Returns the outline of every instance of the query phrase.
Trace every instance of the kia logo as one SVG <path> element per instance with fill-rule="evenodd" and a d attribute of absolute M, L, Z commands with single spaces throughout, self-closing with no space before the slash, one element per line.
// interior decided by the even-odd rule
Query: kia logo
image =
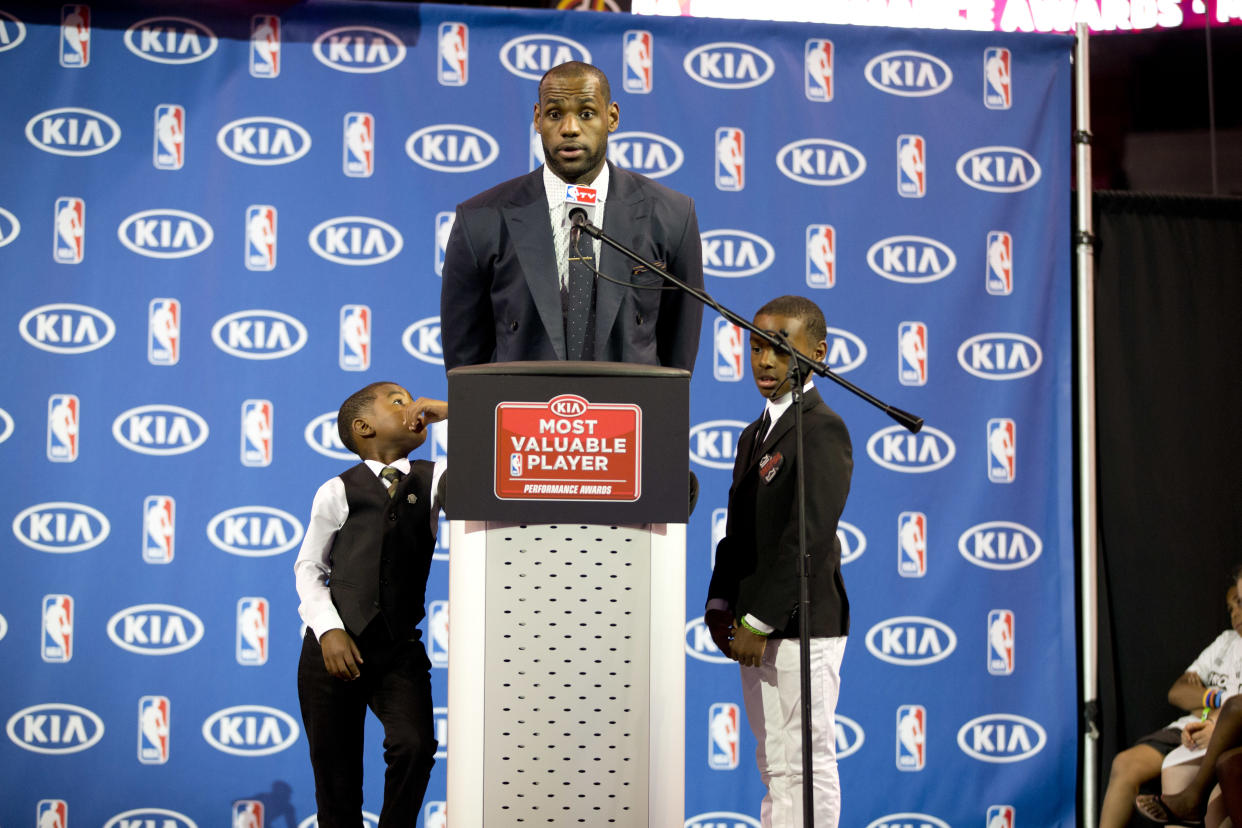
<path fill-rule="evenodd" d="M 132 25 L 125 32 L 124 43 L 132 53 L 145 60 L 166 64 L 187 64 L 205 60 L 216 51 L 218 42 L 214 32 L 204 24 L 187 18 L 167 16 L 147 18 Z"/>
<path fill-rule="evenodd" d="M 1034 186 L 1041 178 L 1041 166 L 1027 151 L 1015 147 L 997 146 L 987 146 L 972 150 L 962 155 L 956 163 L 956 172 L 960 179 L 970 186 L 987 192 L 1010 193 L 1025 190 Z"/>
<path fill-rule="evenodd" d="M 227 315 L 216 322 L 212 329 L 212 340 L 222 351 L 236 357 L 255 360 L 267 360 L 285 357 L 297 352 L 307 343 L 307 332 L 305 326 L 293 316 L 276 311 L 255 309 L 240 311 Z"/>
<path fill-rule="evenodd" d="M 62 107 L 37 114 L 28 121 L 25 128 L 25 133 L 29 141 L 39 149 L 54 154 L 68 156 L 87 156 L 100 154 L 114 147 L 120 141 L 121 133 L 119 125 L 107 115 L 93 110 L 74 107 Z"/>
<path fill-rule="evenodd" d="M 275 508 L 263 506 L 242 506 L 226 510 L 213 517 L 206 528 L 208 538 L 213 545 L 225 552 L 244 557 L 267 557 L 281 554 L 294 548 L 302 541 L 303 528 L 299 521 L 288 513 Z"/>
<path fill-rule="evenodd" d="M 391 225 L 378 219 L 361 216 L 343 216 L 323 221 L 314 227 L 307 238 L 311 248 L 320 257 L 339 264 L 354 266 L 365 266 L 378 264 L 391 260 L 402 250 L 404 244 L 402 235 Z"/>
<path fill-rule="evenodd" d="M 758 86 L 768 80 L 774 72 L 774 62 L 766 52 L 750 45 L 736 42 L 717 42 L 703 45 L 690 51 L 683 60 L 683 68 L 690 77 L 702 84 L 721 89 L 740 89 Z"/>
<path fill-rule="evenodd" d="M 86 550 L 101 544 L 110 535 L 110 522 L 103 513 L 91 507 L 71 502 L 47 502 L 31 506 L 19 512 L 12 522 L 12 531 L 19 541 L 32 549 L 52 553 L 72 553 Z"/>
<path fill-rule="evenodd" d="M 376 73 L 389 70 L 401 63 L 406 55 L 406 48 L 401 39 L 391 32 L 380 28 L 360 25 L 335 28 L 323 33 L 313 43 L 312 52 L 316 59 L 326 66 L 338 71 L 350 73 Z"/>
<path fill-rule="evenodd" d="M 499 55 L 502 64 L 507 71 L 522 78 L 539 81 L 546 72 L 554 66 L 573 61 L 578 61 L 589 64 L 593 62 L 591 54 L 583 45 L 569 38 L 556 35 L 525 35 L 507 41 L 501 48 Z"/>
<path fill-rule="evenodd" d="M 911 284 L 934 282 L 949 275 L 956 267 L 956 256 L 948 246 L 932 238 L 913 235 L 900 235 L 886 238 L 876 242 L 869 249 L 866 256 L 869 267 L 877 274 L 892 281 Z"/>
<path fill-rule="evenodd" d="M 847 144 L 829 139 L 809 138 L 790 143 L 781 148 L 777 156 L 777 167 L 784 175 L 798 182 L 815 186 L 836 186 L 851 182 L 860 177 L 866 169 L 866 158 L 859 150 Z"/>
<path fill-rule="evenodd" d="M 112 340 L 116 327 L 112 319 L 100 310 L 88 306 L 68 303 L 57 303 L 37 307 L 26 313 L 19 322 L 19 331 L 23 339 L 31 345 L 45 351 L 64 354 L 79 354 L 102 348 Z"/>
<path fill-rule="evenodd" d="M 214 235 L 211 225 L 201 217 L 185 211 L 169 209 L 151 209 L 130 215 L 118 227 L 117 236 L 123 245 L 137 254 L 152 258 L 163 259 L 185 258 L 204 251 L 212 243 Z"/>
<path fill-rule="evenodd" d="M 865 77 L 872 86 L 889 94 L 908 97 L 919 97 L 935 95 L 948 89 L 953 79 L 953 73 L 945 62 L 929 54 L 915 51 L 893 51 L 878 56 L 869 61 L 864 70 Z"/>
<path fill-rule="evenodd" d="M 268 166 L 291 163 L 306 155 L 311 146 L 311 136 L 302 126 L 284 119 L 264 116 L 254 116 L 235 120 L 224 125 L 217 133 L 217 146 L 225 155 L 234 160 L 251 165 Z"/>

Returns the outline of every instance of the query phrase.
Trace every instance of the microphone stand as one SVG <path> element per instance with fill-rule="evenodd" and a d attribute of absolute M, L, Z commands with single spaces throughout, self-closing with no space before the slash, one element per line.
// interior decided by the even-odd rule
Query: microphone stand
<path fill-rule="evenodd" d="M 574 227 L 618 251 L 631 260 L 641 264 L 719 314 L 734 324 L 749 331 L 791 357 L 791 363 L 795 362 L 812 372 L 829 379 L 878 408 L 912 433 L 917 433 L 923 425 L 924 419 L 884 402 L 835 373 L 825 364 L 810 358 L 769 332 L 761 330 L 731 310 L 721 305 L 704 291 L 689 285 L 615 240 L 586 219 L 585 211 L 579 208 L 570 212 Z"/>
<path fill-rule="evenodd" d="M 795 413 L 797 514 L 799 554 L 798 560 L 799 594 L 798 615 L 799 619 L 803 828 L 814 828 L 813 758 L 811 748 L 810 616 L 810 556 L 806 540 L 806 502 L 803 439 L 803 368 L 830 379 L 879 408 L 912 433 L 917 433 L 923 425 L 922 418 L 887 404 L 839 376 L 824 364 L 799 352 L 780 331 L 764 331 L 718 303 L 706 292 L 692 287 L 610 237 L 586 219 L 585 211 L 571 211 L 571 218 L 575 227 L 656 273 L 736 325 L 746 329 L 782 352 L 789 354 L 788 377 L 791 383 L 792 405 Z"/>

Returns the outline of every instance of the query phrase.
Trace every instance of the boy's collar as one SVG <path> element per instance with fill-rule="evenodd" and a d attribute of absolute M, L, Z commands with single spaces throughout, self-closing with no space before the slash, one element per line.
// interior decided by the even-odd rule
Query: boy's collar
<path fill-rule="evenodd" d="M 371 459 L 367 459 L 363 461 L 377 477 L 386 465 L 397 469 L 404 474 L 409 474 L 411 466 L 410 460 L 406 457 L 402 457 L 389 464 L 385 464 L 379 460 Z"/>

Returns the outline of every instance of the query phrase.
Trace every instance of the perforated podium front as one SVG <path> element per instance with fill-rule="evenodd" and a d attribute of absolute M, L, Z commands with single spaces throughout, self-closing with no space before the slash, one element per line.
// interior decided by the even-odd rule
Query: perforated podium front
<path fill-rule="evenodd" d="M 595 363 L 523 363 L 517 381 L 505 366 L 482 366 L 450 372 L 450 586 L 447 813 L 452 828 L 539 826 L 671 826 L 684 820 L 684 682 L 686 450 L 670 455 L 665 439 L 649 438 L 651 428 L 687 435 L 688 414 L 668 415 L 680 394 L 669 391 L 689 378 L 684 372 Z M 639 497 L 621 504 L 597 501 L 530 501 L 516 504 L 531 521 L 468 519 L 491 512 L 512 519 L 511 503 L 490 504 L 480 495 L 496 477 L 495 427 L 497 405 L 521 400 L 545 402 L 569 394 L 593 403 L 633 403 L 649 414 L 640 442 L 645 475 Z M 640 522 L 632 519 L 645 512 L 664 517 L 681 514 L 677 522 Z M 463 490 L 484 501 L 459 508 L 454 500 Z M 470 478 L 460 477 L 462 443 Z M 597 521 L 614 512 L 626 522 Z M 659 461 L 670 456 L 680 461 L 673 468 Z M 482 416 L 457 417 L 464 407 Z"/>

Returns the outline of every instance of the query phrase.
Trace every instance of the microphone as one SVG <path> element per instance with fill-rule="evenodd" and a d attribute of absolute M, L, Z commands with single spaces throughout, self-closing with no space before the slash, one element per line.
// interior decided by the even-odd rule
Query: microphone
<path fill-rule="evenodd" d="M 580 234 L 584 230 L 584 225 L 589 226 L 591 217 L 588 213 L 587 209 L 581 206 L 573 206 L 569 212 L 569 219 L 572 225 L 570 232 L 570 243 L 571 249 L 576 248 Z"/>

